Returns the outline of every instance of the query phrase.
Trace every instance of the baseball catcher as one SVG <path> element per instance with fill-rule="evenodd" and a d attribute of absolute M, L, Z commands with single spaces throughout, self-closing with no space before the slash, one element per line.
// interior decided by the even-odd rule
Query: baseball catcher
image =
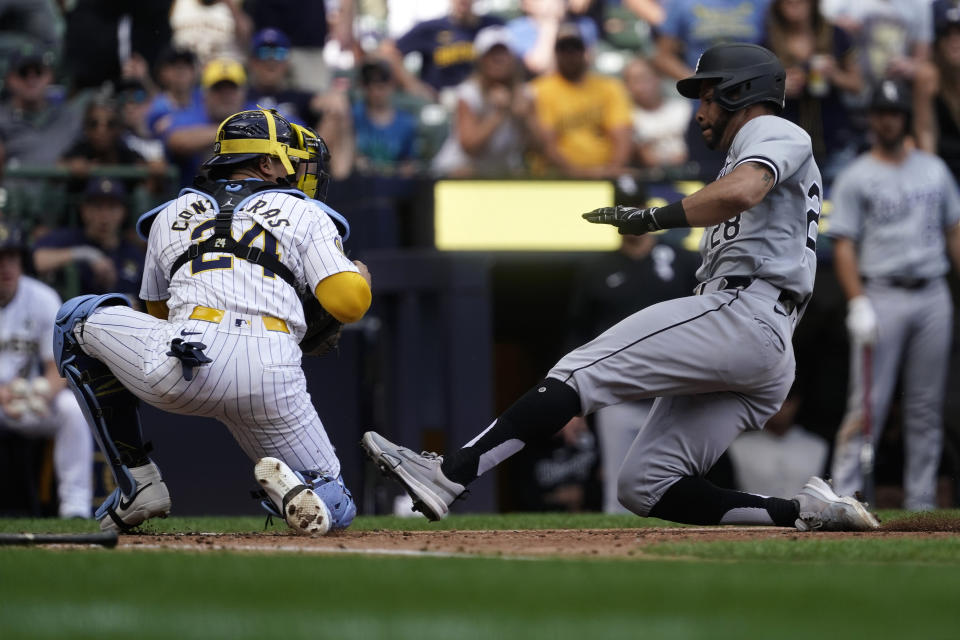
<path fill-rule="evenodd" d="M 350 233 L 346 220 L 325 204 L 329 152 L 316 132 L 288 121 L 275 111 L 259 109 L 232 114 L 218 128 L 214 155 L 204 163 L 202 174 L 175 199 L 141 216 L 136 229 L 148 244 L 141 295 L 150 314 L 136 312 L 119 295 L 83 296 L 65 302 L 57 316 L 54 349 L 58 368 L 80 401 L 97 442 L 111 466 L 118 488 L 95 512 L 102 529 L 126 531 L 150 518 L 167 516 L 172 506 L 169 492 L 143 440 L 138 413 L 139 400 L 174 413 L 215 417 L 225 425 L 255 464 L 255 475 L 266 496 L 263 506 L 301 534 L 320 534 L 349 525 L 357 510 L 340 474 L 340 463 L 308 395 L 300 363 L 302 354 L 320 353 L 334 345 L 341 324 L 360 320 L 371 303 L 370 275 L 363 263 L 346 258 L 341 239 Z"/>

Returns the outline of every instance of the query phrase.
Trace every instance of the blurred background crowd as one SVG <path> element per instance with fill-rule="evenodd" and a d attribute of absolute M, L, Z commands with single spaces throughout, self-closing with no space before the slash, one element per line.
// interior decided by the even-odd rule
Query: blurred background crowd
<path fill-rule="evenodd" d="M 677 96 L 673 82 L 692 73 L 699 55 L 712 44 L 733 41 L 759 43 L 775 51 L 787 69 L 785 116 L 808 131 L 827 186 L 870 142 L 867 113 L 871 92 L 880 80 L 893 77 L 911 87 L 910 145 L 941 156 L 956 177 L 960 171 L 960 8 L 953 0 L 310 0 L 0 0 L 0 212 L 28 235 L 34 253 L 27 269 L 63 296 L 118 291 L 137 297 L 144 247 L 132 232 L 132 221 L 190 184 L 200 163 L 211 151 L 217 126 L 228 114 L 257 105 L 274 109 L 322 134 L 332 152 L 330 203 L 350 219 L 352 252 L 431 249 L 423 224 L 436 180 L 609 180 L 622 203 L 645 202 L 654 192 L 683 193 L 690 182 L 714 180 L 723 157 L 706 149 L 693 118 L 694 104 Z M 494 273 L 494 404 L 513 397 L 566 350 L 645 304 L 690 292 L 697 263 L 689 237 L 625 238 L 617 252 L 521 264 L 547 284 L 536 293 L 518 291 L 516 271 Z M 817 245 L 821 262 L 815 297 L 798 334 L 798 380 L 794 394 L 766 431 L 737 444 L 716 470 L 716 481 L 772 495 L 790 495 L 798 478 L 825 471 L 844 410 L 848 353 L 843 321 L 845 302 L 832 273 L 829 241 Z M 523 453 L 532 464 L 508 466 L 505 476 L 516 490 L 500 502 L 503 509 L 617 509 L 604 493 L 602 479 L 631 438 L 603 436 L 602 417 L 569 425 L 549 448 Z M 902 457 L 895 400 L 878 473 L 888 504 L 898 504 Z M 958 451 L 948 425 L 939 499 L 944 506 L 957 504 Z M 642 405 L 627 418 L 611 416 L 611 422 L 639 423 Z M 948 386 L 947 423 L 957 415 Z"/>

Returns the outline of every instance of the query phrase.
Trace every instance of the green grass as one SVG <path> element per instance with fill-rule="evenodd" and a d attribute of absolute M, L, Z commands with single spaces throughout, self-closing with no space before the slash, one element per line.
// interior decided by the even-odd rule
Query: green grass
<path fill-rule="evenodd" d="M 648 546 L 634 559 L 406 558 L 286 553 L 280 554 L 28 548 L 0 548 L 0 639 L 24 638 L 407 638 L 430 639 L 515 638 L 712 638 L 953 638 L 957 636 L 956 598 L 960 590 L 960 536 L 931 539 L 859 536 L 842 538 L 799 535 L 756 541 L 675 542 Z M 433 525 L 419 519 L 357 518 L 356 529 L 494 529 L 635 527 L 664 524 L 626 516 L 520 514 L 500 516 L 457 516 Z M 253 518 L 172 518 L 155 524 L 154 531 L 261 531 L 263 519 Z M 46 520 L 0 520 L 0 531 L 75 532 L 96 530 L 93 522 Z M 905 514 L 883 513 L 888 521 Z"/>
<path fill-rule="evenodd" d="M 651 545 L 643 548 L 644 554 L 690 560 L 714 561 L 718 560 L 793 563 L 865 564 L 889 564 L 908 563 L 960 567 L 960 536 L 943 539 L 890 538 L 867 538 L 859 540 L 831 539 L 820 538 L 815 534 L 799 534 L 795 540 L 777 539 L 758 541 L 726 541 L 674 542 Z"/>
<path fill-rule="evenodd" d="M 4 638 L 264 638 L 268 637 L 321 638 L 746 638 L 949 638 L 956 637 L 955 595 L 960 589 L 960 573 L 953 567 L 866 565 L 839 567 L 824 564 L 577 561 L 512 561 L 501 559 L 416 559 L 230 554 L 71 552 L 11 549 L 0 551 L 0 629 Z"/>

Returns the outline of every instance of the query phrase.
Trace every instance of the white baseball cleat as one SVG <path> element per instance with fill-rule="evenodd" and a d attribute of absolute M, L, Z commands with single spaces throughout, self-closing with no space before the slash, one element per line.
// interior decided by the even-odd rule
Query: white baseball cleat
<path fill-rule="evenodd" d="M 865 531 L 878 529 L 880 525 L 878 519 L 866 509 L 866 505 L 852 497 L 841 497 L 835 493 L 830 485 L 820 477 L 812 476 L 795 498 L 799 507 L 799 516 L 795 523 L 796 528 L 801 531 L 819 530 L 826 531 Z"/>
<path fill-rule="evenodd" d="M 255 476 L 278 511 L 283 514 L 288 525 L 299 534 L 323 536 L 331 529 L 331 517 L 328 507 L 312 489 L 287 465 L 279 459 L 271 457 L 265 457 L 258 460 L 255 466 Z"/>
<path fill-rule="evenodd" d="M 361 442 L 361 446 L 384 474 L 400 482 L 413 500 L 413 508 L 432 521 L 440 520 L 448 514 L 450 505 L 465 491 L 465 487 L 448 479 L 441 470 L 443 458 L 435 453 L 425 452 L 418 454 L 409 449 L 395 445 L 375 432 L 365 432 Z"/>
<path fill-rule="evenodd" d="M 95 516 L 102 530 L 109 531 L 126 532 L 149 519 L 157 517 L 166 518 L 171 511 L 171 501 L 168 489 L 161 476 L 158 466 L 152 461 L 147 464 L 129 469 L 136 483 L 134 494 L 128 498 L 117 489 L 109 496 L 97 510 Z"/>

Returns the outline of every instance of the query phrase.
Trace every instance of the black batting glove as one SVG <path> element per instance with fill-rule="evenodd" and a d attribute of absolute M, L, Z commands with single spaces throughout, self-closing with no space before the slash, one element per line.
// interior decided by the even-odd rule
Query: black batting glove
<path fill-rule="evenodd" d="M 592 223 L 599 224 L 609 224 L 618 228 L 620 234 L 640 235 L 654 231 L 658 231 L 662 228 L 654 217 L 657 207 L 645 208 L 636 208 L 619 205 L 612 207 L 604 207 L 582 214 L 583 218 Z"/>

